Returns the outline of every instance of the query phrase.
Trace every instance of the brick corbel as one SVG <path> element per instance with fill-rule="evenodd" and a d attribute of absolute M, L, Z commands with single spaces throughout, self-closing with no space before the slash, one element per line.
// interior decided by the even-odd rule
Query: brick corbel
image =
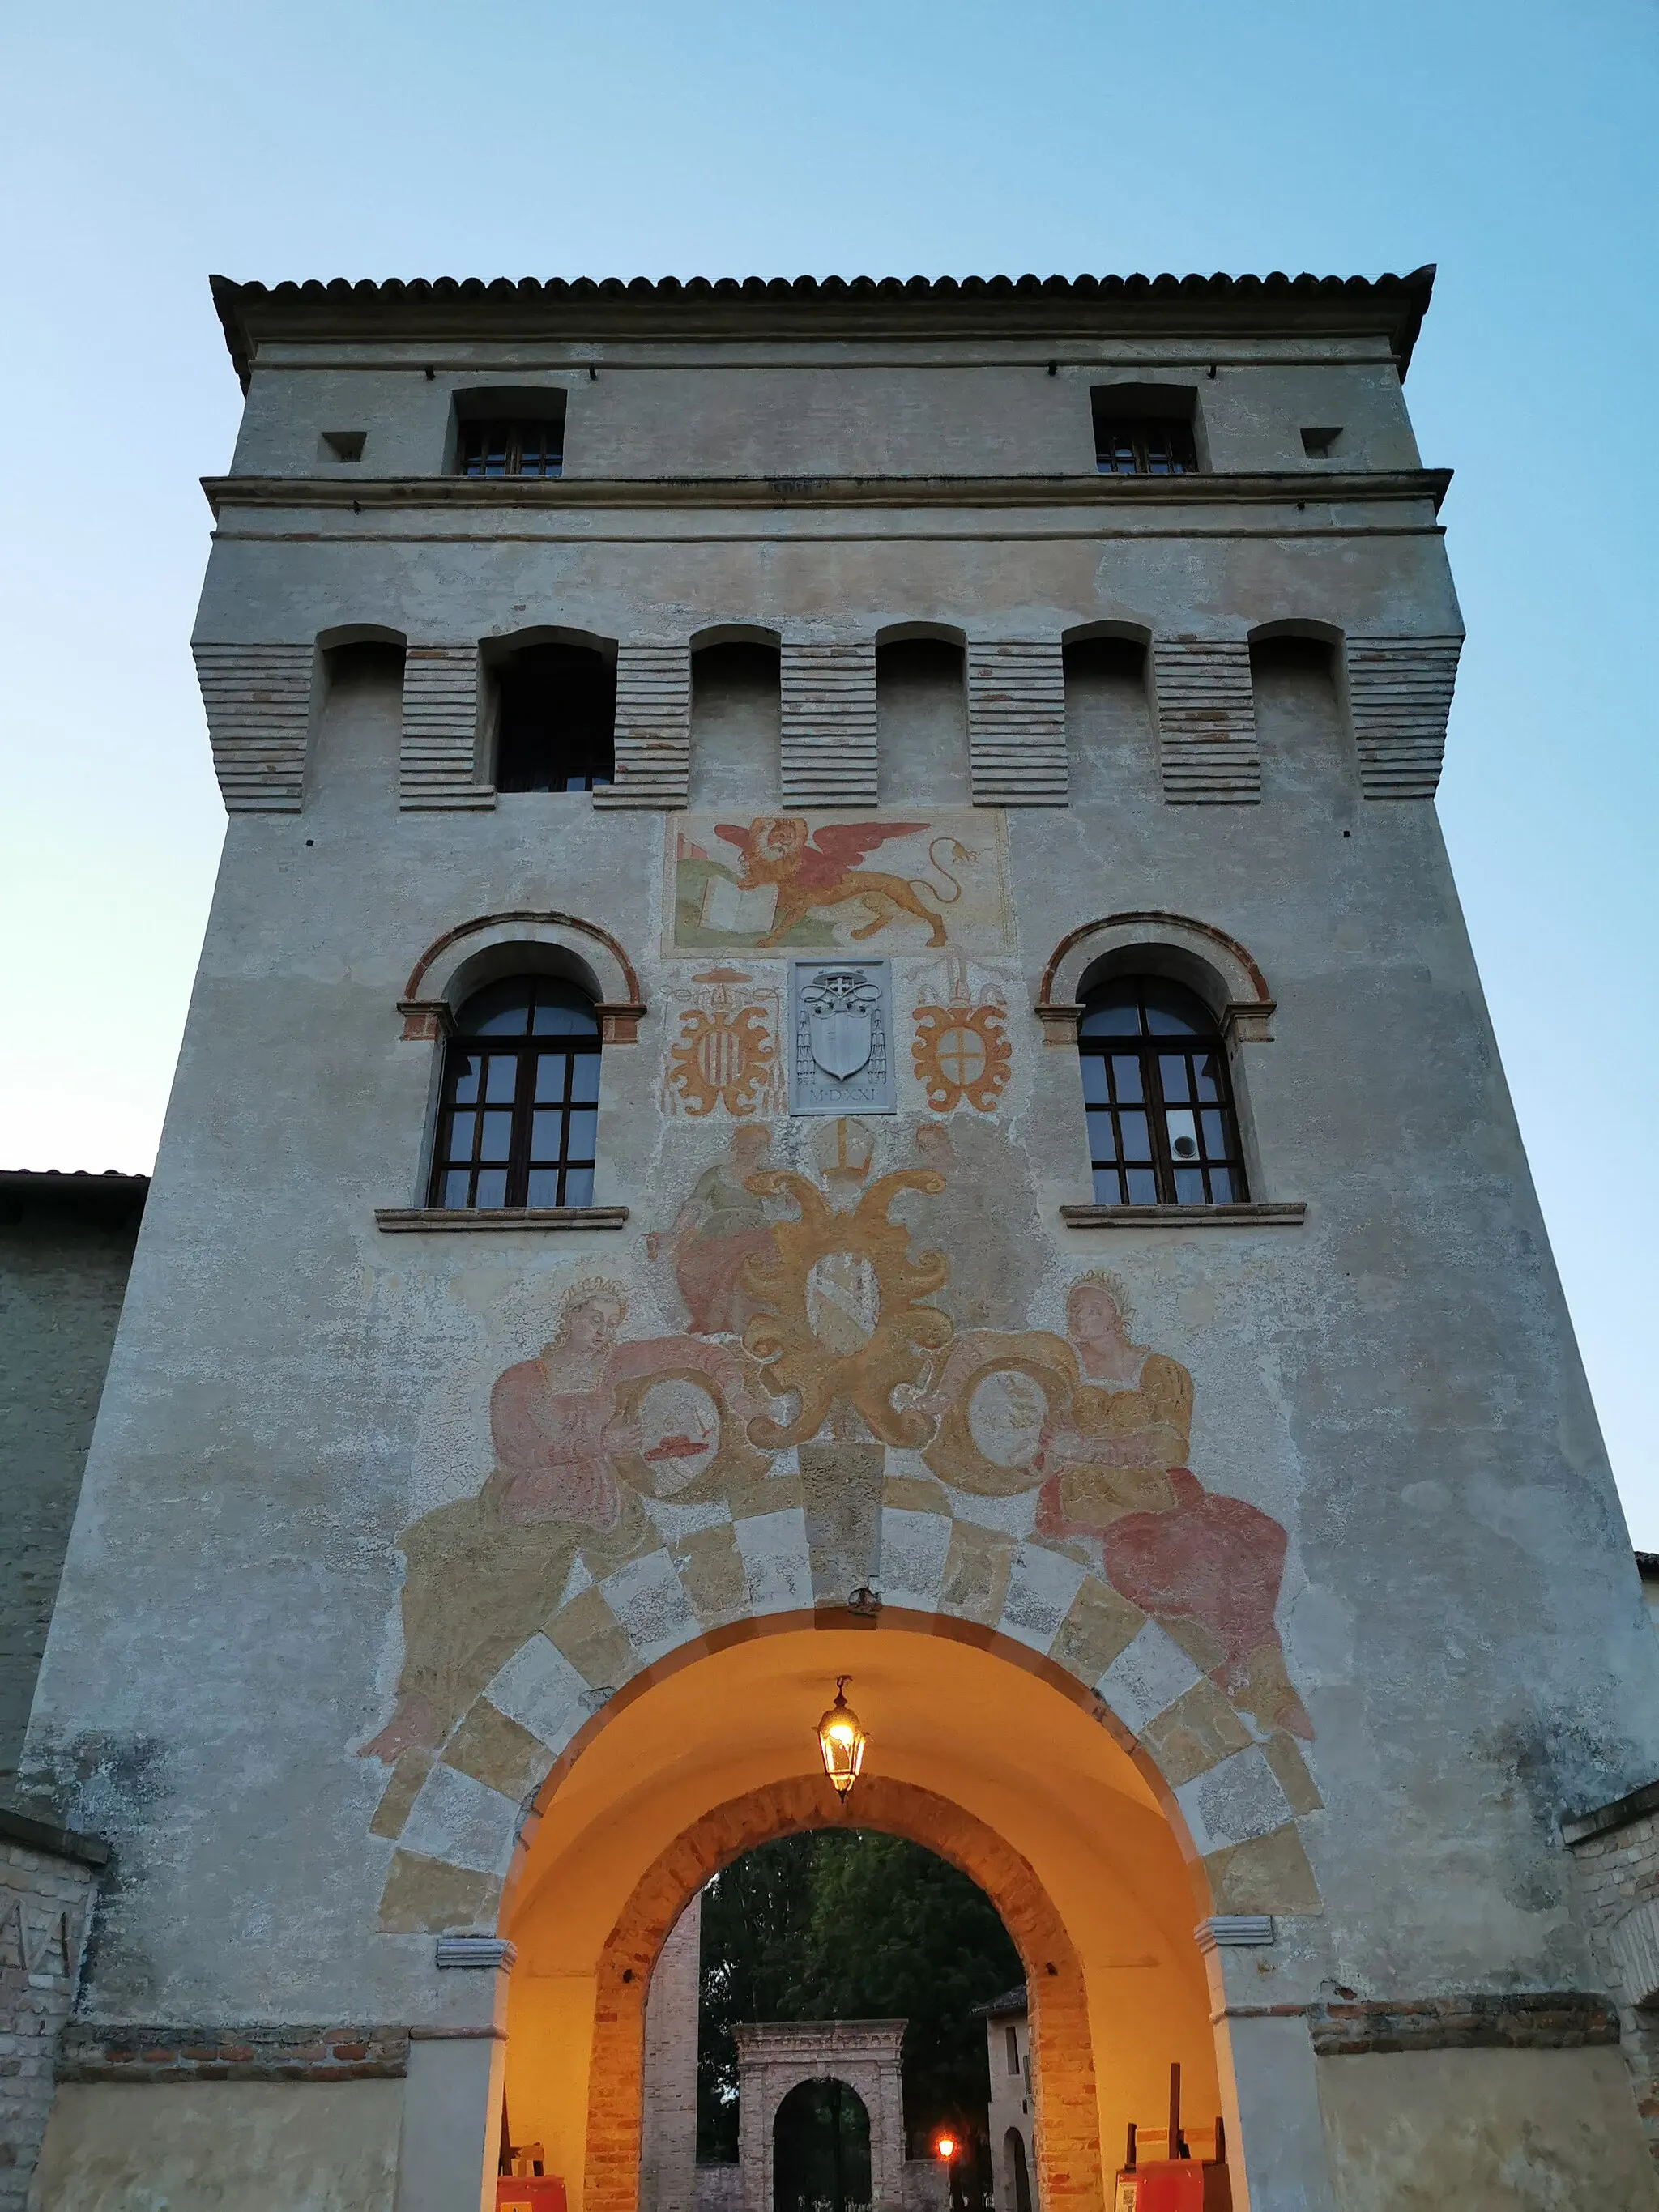
<path fill-rule="evenodd" d="M 1224 1039 L 1230 1048 L 1249 1043 L 1273 1042 L 1271 1018 L 1276 1010 L 1276 1000 L 1266 1000 L 1230 1001 L 1224 1010 L 1221 1026 Z"/>
<path fill-rule="evenodd" d="M 398 1010 L 404 1019 L 400 1041 L 436 1042 L 451 1034 L 453 1018 L 449 1006 L 442 1000 L 402 1000 L 398 1002 Z"/>
<path fill-rule="evenodd" d="M 1033 1008 L 1042 1027 L 1044 1046 L 1076 1048 L 1079 1039 L 1079 1027 L 1084 1009 L 1079 1004 L 1048 1004 L 1039 1000 Z"/>
<path fill-rule="evenodd" d="M 600 1018 L 602 1042 L 605 1046 L 637 1043 L 639 1024 L 647 1010 L 644 1002 L 601 1002 L 597 1003 L 594 1010 Z"/>

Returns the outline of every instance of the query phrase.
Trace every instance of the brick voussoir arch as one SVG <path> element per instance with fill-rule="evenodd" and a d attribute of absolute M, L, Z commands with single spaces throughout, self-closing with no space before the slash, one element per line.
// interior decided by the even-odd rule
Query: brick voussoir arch
<path fill-rule="evenodd" d="M 1082 1966 L 1058 1914 L 1030 1863 L 989 1826 L 948 1800 L 912 1784 L 868 1777 L 858 1785 L 857 1823 L 919 1844 L 961 1869 L 983 1890 L 999 1911 L 1026 1968 L 1030 2004 L 1040 2203 L 1050 2212 L 1101 2212 L 1103 2178 L 1086 1994 Z M 647 1870 L 620 1912 L 599 1961 L 591 2063 L 584 2199 L 586 2212 L 635 2212 L 638 2188 L 645 2004 L 653 1968 L 664 1942 L 690 1899 L 720 1869 L 775 1838 L 834 1824 L 836 1813 L 822 1776 L 780 1781 L 714 1808 L 676 1838 Z"/>
<path fill-rule="evenodd" d="M 580 917 L 556 910 L 515 909 L 476 916 L 447 930 L 428 945 L 415 963 L 398 1005 L 405 1019 L 404 1039 L 428 1039 L 444 1034 L 457 990 L 474 988 L 473 976 L 483 957 L 496 950 L 542 947 L 565 953 L 596 987 L 605 1042 L 612 1043 L 636 1042 L 638 1024 L 647 1010 L 641 997 L 638 973 L 622 944 L 607 930 Z"/>
<path fill-rule="evenodd" d="M 1118 970 L 1142 958 L 1200 990 L 1233 1042 L 1269 1042 L 1275 1002 L 1260 966 L 1243 944 L 1208 923 L 1163 910 L 1127 910 L 1082 924 L 1067 933 L 1054 948 L 1044 968 L 1034 1009 L 1051 1044 L 1074 1044 L 1085 983 L 1109 963 Z"/>

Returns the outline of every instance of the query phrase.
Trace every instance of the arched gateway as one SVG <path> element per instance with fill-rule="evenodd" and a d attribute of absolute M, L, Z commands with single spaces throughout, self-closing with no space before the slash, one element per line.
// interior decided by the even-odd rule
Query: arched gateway
<path fill-rule="evenodd" d="M 232 834 L 19 1773 L 37 1838 L 83 1827 L 113 1846 L 85 1976 L 32 1892 L 15 1921 L 68 2022 L 34 2194 L 42 2212 L 144 2203 L 480 2212 L 493 2191 L 501 2108 L 579 2212 L 634 2212 L 645 1989 L 673 1917 L 710 1870 L 766 1838 L 837 1818 L 811 1733 L 842 1674 L 872 1735 L 852 1816 L 929 1845 L 981 1883 L 1022 1953 L 1031 2011 L 1039 2212 L 1102 2212 L 1128 2124 L 1161 2125 L 1174 2061 L 1194 2122 L 1223 2115 L 1239 2212 L 1392 2212 L 1428 2185 L 1470 2207 L 1506 2203 L 1515 2172 L 1558 2212 L 1659 2204 L 1638 2111 L 1655 2112 L 1645 1941 L 1574 1863 L 1627 1848 L 1659 1767 L 1659 1665 L 1431 813 L 1460 622 L 1399 386 L 1428 296 L 1414 279 L 755 285 L 221 286 L 220 310 L 258 399 L 214 548 L 197 649 Z M 599 653 L 575 731 L 538 692 L 549 745 L 580 738 L 590 789 L 528 787 L 509 639 Z M 510 392 L 537 476 L 457 477 L 480 391 Z M 372 463 L 349 483 L 313 456 L 348 385 Z M 775 641 L 742 681 L 696 686 L 694 640 Z M 1294 617 L 1330 653 L 1277 672 L 1250 639 Z M 331 682 L 331 639 L 402 638 Z M 880 643 L 949 639 L 923 682 Z M 1345 458 L 1303 444 L 1315 404 Z"/>
<path fill-rule="evenodd" d="M 685 1904 L 713 1872 L 763 1842 L 841 1818 L 811 1735 L 826 1679 L 850 1672 L 873 1748 L 852 1811 L 859 1822 L 920 1843 L 962 1868 L 987 1892 L 1020 1951 L 1030 1988 L 1041 2203 L 1097 2212 L 1127 2123 L 1160 2112 L 1171 2059 L 1182 2063 L 1192 2112 L 1223 2110 L 1236 2142 L 1242 2123 L 1230 2087 L 1237 2036 L 1280 2043 L 1284 2022 L 1267 2007 L 1231 2018 L 1213 1943 L 1243 1936 L 1267 1964 L 1278 1913 L 1282 1942 L 1316 1904 L 1290 1820 L 1211 1842 L 1207 1863 L 1182 1807 L 1240 1751 L 1205 1739 L 1201 1699 L 1147 1749 L 1079 1672 L 983 1624 L 883 1604 L 874 1626 L 842 1608 L 767 1616 L 697 1638 L 642 1670 L 589 1716 L 572 1685 L 574 1731 L 510 1852 L 496 1923 L 516 1956 L 502 2010 L 506 2095 L 516 2139 L 537 2139 L 585 2212 L 631 2212 L 638 2184 L 644 2008 L 654 1960 Z M 472 1739 L 535 1765 L 552 1754 L 530 1747 L 529 1668 L 553 1668 L 552 1647 L 508 1663 L 486 1717 L 472 1714 Z M 481 1912 L 498 1884 L 410 1853 L 388 1883 L 387 1915 L 408 1923 L 410 1884 L 471 1880 Z M 1305 2030 L 1301 2032 L 1302 2112 L 1293 2080 L 1280 2093 L 1279 2130 L 1317 2124 Z M 438 1787 L 471 1807 L 465 1850 L 477 1856 L 484 1783 L 457 1764 Z M 424 2045 L 425 2068 L 477 2073 L 476 2045 Z M 1109 1670 L 1073 1647 L 1073 1666 Z"/>

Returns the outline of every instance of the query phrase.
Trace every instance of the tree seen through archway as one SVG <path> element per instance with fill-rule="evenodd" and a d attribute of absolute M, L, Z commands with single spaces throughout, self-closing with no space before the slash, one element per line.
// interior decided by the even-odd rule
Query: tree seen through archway
<path fill-rule="evenodd" d="M 958 2203 L 981 2198 L 989 2188 L 989 2147 L 985 2139 L 989 2087 L 984 2023 L 973 2011 L 1023 1978 L 1024 1966 L 993 1905 L 969 1878 L 921 1846 L 874 1831 L 833 1828 L 780 1838 L 744 1856 L 712 1879 L 703 1894 L 699 2037 L 698 2157 L 713 2162 L 737 2156 L 738 2072 L 732 2026 L 752 2021 L 905 2018 L 903 2079 L 909 2155 L 927 2155 L 938 2130 L 947 2128 L 964 2148 L 952 2171 Z"/>

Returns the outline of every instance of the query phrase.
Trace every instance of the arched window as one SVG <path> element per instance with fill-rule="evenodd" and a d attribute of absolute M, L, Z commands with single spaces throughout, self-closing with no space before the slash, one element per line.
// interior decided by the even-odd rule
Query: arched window
<path fill-rule="evenodd" d="M 1225 1203 L 1243 1201 L 1247 1193 L 1224 1048 L 1213 1015 L 1194 992 L 1159 976 L 1126 975 L 1086 994 L 1078 1036 L 1097 1204 Z"/>
<path fill-rule="evenodd" d="M 555 1207 L 592 1204 L 600 1066 L 600 1027 L 592 1000 L 578 986 L 552 976 L 534 974 L 497 981 L 476 993 L 459 1008 L 447 1054 L 429 1202 L 443 1208 Z"/>

